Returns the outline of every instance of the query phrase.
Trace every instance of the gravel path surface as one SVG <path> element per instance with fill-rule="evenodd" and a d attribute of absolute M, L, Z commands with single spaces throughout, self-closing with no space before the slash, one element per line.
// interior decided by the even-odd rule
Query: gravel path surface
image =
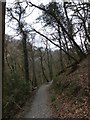
<path fill-rule="evenodd" d="M 52 111 L 50 107 L 49 101 L 49 97 L 48 94 L 49 96 L 48 89 L 51 84 L 52 83 L 47 83 L 49 84 L 45 84 L 40 87 L 36 94 L 32 103 L 29 111 L 25 116 L 24 118 L 51 118 L 52 115 Z"/>

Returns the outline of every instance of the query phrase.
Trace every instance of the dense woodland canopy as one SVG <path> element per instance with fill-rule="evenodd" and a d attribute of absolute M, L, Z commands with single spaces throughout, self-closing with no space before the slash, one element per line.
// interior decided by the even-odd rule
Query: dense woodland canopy
<path fill-rule="evenodd" d="M 32 91 L 44 83 L 53 80 L 59 75 L 67 70 L 67 68 L 72 67 L 72 71 L 76 69 L 78 64 L 84 59 L 86 58 L 89 53 L 90 45 L 90 3 L 88 2 L 76 2 L 78 3 L 70 2 L 63 2 L 63 4 L 60 2 L 50 2 L 46 5 L 41 4 L 38 6 L 28 1 L 23 1 L 15 0 L 15 2 L 7 7 L 6 10 L 6 15 L 9 21 L 9 24 L 14 23 L 15 23 L 15 28 L 14 30 L 19 38 L 19 40 L 16 39 L 14 35 L 10 36 L 11 35 L 5 35 L 5 39 L 4 60 L 5 67 L 4 71 L 3 90 L 3 95 L 4 99 L 3 102 L 4 116 L 2 117 L 12 118 L 16 111 L 21 108 L 27 99 L 28 98 L 29 98 L 32 93 Z M 38 31 L 32 23 L 32 25 L 26 22 L 25 19 L 27 17 L 26 12 L 27 9 L 31 9 L 33 8 L 38 9 L 43 12 L 42 13 L 36 20 L 35 22 L 40 24 L 42 29 L 43 30 Z M 39 39 L 44 44 L 40 46 L 42 47 L 35 46 L 35 42 Z M 57 48 L 55 50 L 51 48 L 52 44 Z M 31 15 L 31 11 L 27 11 L 29 16 Z M 13 111 L 15 108 L 15 112 Z"/>

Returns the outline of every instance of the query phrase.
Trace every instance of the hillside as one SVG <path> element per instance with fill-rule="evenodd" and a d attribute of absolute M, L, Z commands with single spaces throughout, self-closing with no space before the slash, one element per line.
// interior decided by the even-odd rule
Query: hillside
<path fill-rule="evenodd" d="M 60 118 L 90 118 L 89 114 L 88 105 L 88 98 L 89 94 L 88 83 L 88 58 L 84 59 L 80 64 L 79 63 L 77 68 L 74 72 L 70 72 L 71 70 L 70 68 L 66 70 L 67 71 L 63 73 L 54 79 L 52 87 L 50 88 L 51 98 L 51 104 L 53 105 L 52 110 L 53 108 L 53 117 L 55 118 L 59 117 Z"/>
<path fill-rule="evenodd" d="M 88 102 L 90 83 L 88 89 L 88 65 L 87 63 L 88 59 L 86 58 L 90 53 L 90 33 L 89 29 L 90 11 L 87 9 L 90 9 L 90 5 L 86 2 L 78 1 L 74 2 L 72 1 L 68 2 L 57 0 L 59 1 L 47 0 L 49 1 L 42 0 L 41 2 L 36 0 L 36 2 L 32 1 L 15 0 L 13 3 L 7 1 L 5 20 L 5 28 L 3 35 L 3 45 L 2 43 L 3 51 L 3 79 L 2 83 L 3 99 L 2 107 L 3 111 L 3 119 L 7 119 L 11 120 L 14 118 L 19 118 L 23 117 L 24 112 L 27 112 L 25 116 L 37 118 L 43 118 L 47 116 L 47 118 L 51 117 L 58 118 L 56 117 L 63 118 L 88 118 Z M 51 108 L 51 114 L 50 116 L 49 112 Z M 50 87 L 46 87 L 51 83 Z M 49 94 L 50 89 L 50 96 Z M 28 115 L 27 110 L 29 113 Z M 53 110 L 53 117 L 52 115 Z"/>

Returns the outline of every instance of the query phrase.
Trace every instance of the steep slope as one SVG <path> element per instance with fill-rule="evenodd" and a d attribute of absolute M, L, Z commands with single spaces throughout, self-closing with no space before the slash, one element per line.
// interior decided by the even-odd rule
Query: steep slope
<path fill-rule="evenodd" d="M 67 71 L 63 73 L 54 80 L 53 83 L 52 87 L 50 88 L 51 98 L 51 103 L 53 107 L 53 117 L 66 118 L 90 118 L 89 113 L 89 111 L 88 106 L 89 108 L 88 99 L 89 95 L 88 80 L 88 58 L 87 58 L 84 60 L 79 64 L 78 63 L 78 68 L 73 72 L 69 72 L 71 71 L 70 67 L 68 70 L 67 68 Z"/>

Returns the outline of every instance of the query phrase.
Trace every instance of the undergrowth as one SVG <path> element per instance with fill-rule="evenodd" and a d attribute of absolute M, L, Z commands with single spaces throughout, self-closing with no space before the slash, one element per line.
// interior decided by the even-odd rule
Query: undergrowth
<path fill-rule="evenodd" d="M 23 80 L 11 79 L 9 83 L 8 81 L 7 84 L 5 79 L 5 81 L 3 87 L 4 85 L 3 90 L 3 99 L 4 97 L 3 102 L 3 118 L 5 118 L 9 119 L 13 118 L 16 113 L 20 110 L 27 100 L 31 95 L 31 89 L 28 84 L 25 84 L 27 83 Z"/>
<path fill-rule="evenodd" d="M 53 84 L 53 88 L 55 92 L 55 94 L 63 94 L 72 99 L 74 97 L 78 96 L 79 91 L 83 90 L 82 89 L 82 88 L 79 84 L 74 81 L 67 81 L 67 79 L 66 79 L 64 75 L 64 79 L 60 80 L 57 79 L 60 79 L 60 76 L 59 76 L 55 78 Z M 65 78 L 66 80 L 64 80 Z"/>

